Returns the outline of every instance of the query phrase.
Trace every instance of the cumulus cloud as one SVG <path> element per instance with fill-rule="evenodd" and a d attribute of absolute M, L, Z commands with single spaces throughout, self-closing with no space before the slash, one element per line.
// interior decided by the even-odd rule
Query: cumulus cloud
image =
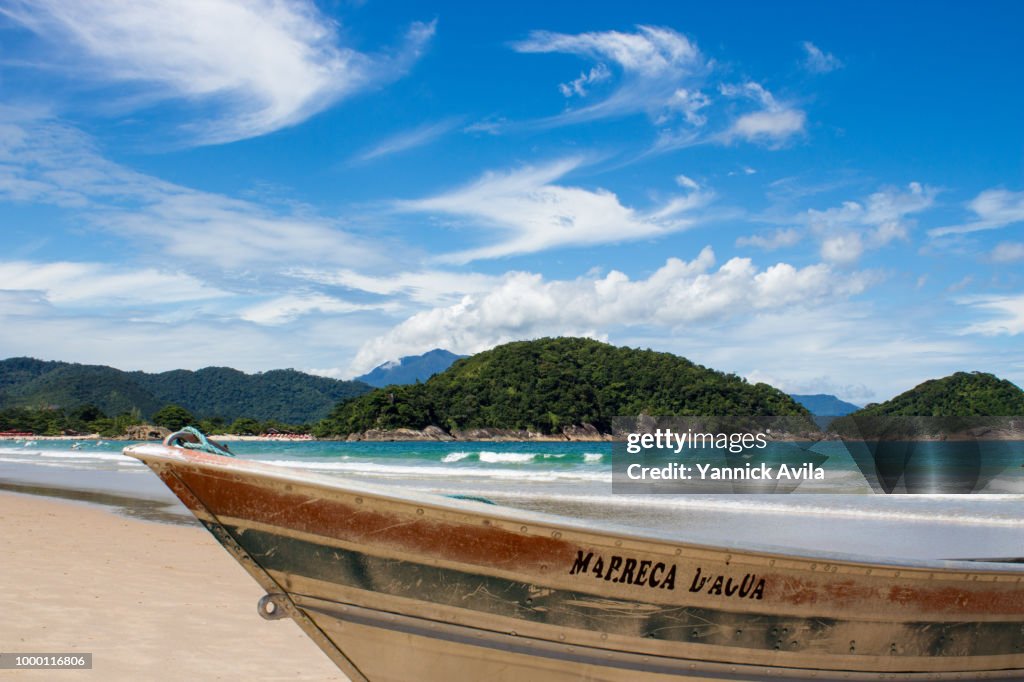
<path fill-rule="evenodd" d="M 601 244 L 657 236 L 684 229 L 693 225 L 692 211 L 710 201 L 710 195 L 697 191 L 670 199 L 663 205 L 644 212 L 624 205 L 614 193 L 600 188 L 592 190 L 556 184 L 559 179 L 582 164 L 581 158 L 567 158 L 541 166 L 529 166 L 506 172 L 489 172 L 470 185 L 434 197 L 396 203 L 398 211 L 441 214 L 466 219 L 472 226 L 497 233 L 502 238 L 495 243 L 446 255 L 441 260 L 460 263 L 483 259 L 535 252 L 558 247 Z"/>
<path fill-rule="evenodd" d="M 594 60 L 596 65 L 576 79 L 558 87 L 564 95 L 586 98 L 590 85 L 611 79 L 613 67 L 619 74 L 619 82 L 600 100 L 546 120 L 544 124 L 557 125 L 644 112 L 661 121 L 677 113 L 694 122 L 695 112 L 702 106 L 703 96 L 699 92 L 700 81 L 709 66 L 695 43 L 676 31 L 662 27 L 640 26 L 632 33 L 616 31 L 590 32 L 575 35 L 545 31 L 533 31 L 526 40 L 513 43 L 513 48 L 522 53 L 556 53 L 571 54 Z"/>
<path fill-rule="evenodd" d="M 732 258 L 716 269 L 716 257 L 709 246 L 690 262 L 672 258 L 645 279 L 632 280 L 622 272 L 612 271 L 602 277 L 584 277 L 573 280 L 547 280 L 537 273 L 508 272 L 496 286 L 484 293 L 469 295 L 453 305 L 437 307 L 415 314 L 385 334 L 363 345 L 350 370 L 357 375 L 387 360 L 440 347 L 462 353 L 474 353 L 506 341 L 550 335 L 576 335 L 602 338 L 610 329 L 643 326 L 666 330 L 698 322 L 706 324 L 778 308 L 796 309 L 829 299 L 842 298 L 862 292 L 873 279 L 866 272 L 839 276 L 823 263 L 798 269 L 783 262 L 761 270 L 746 258 Z"/>
<path fill-rule="evenodd" d="M 834 71 L 843 67 L 842 61 L 830 53 L 825 52 L 809 41 L 803 41 L 802 45 L 805 55 L 803 65 L 806 70 L 812 73 L 819 74 L 824 74 Z"/>
<path fill-rule="evenodd" d="M 348 233 L 328 219 L 285 213 L 254 202 L 196 190 L 128 169 L 101 156 L 90 137 L 76 129 L 36 113 L 0 108 L 0 199 L 54 205 L 75 210 L 78 216 L 96 229 L 121 236 L 187 262 L 215 263 L 219 268 L 237 268 L 259 263 L 304 260 L 308 262 L 350 265 L 380 262 L 376 248 Z"/>
<path fill-rule="evenodd" d="M 908 216 L 925 210 L 933 205 L 936 190 L 912 181 L 905 191 L 890 188 L 872 194 L 863 202 L 847 201 L 840 206 L 824 210 L 809 210 L 803 217 L 813 235 L 819 238 L 821 245 L 821 255 L 827 261 L 839 263 L 853 263 L 868 249 L 880 248 L 896 240 L 907 239 L 912 222 Z"/>
<path fill-rule="evenodd" d="M 350 94 L 381 85 L 402 75 L 421 53 L 434 32 L 434 24 L 412 24 L 401 46 L 389 54 L 368 55 L 341 44 L 335 23 L 320 13 L 311 0 L 146 0 L 123 1 L 91 0 L 11 0 L 1 12 L 49 42 L 48 59 L 62 54 L 64 66 L 76 76 L 102 83 L 114 81 L 133 84 L 141 90 L 141 100 L 171 99 L 205 107 L 190 126 L 198 143 L 220 143 L 262 135 L 300 122 Z"/>
<path fill-rule="evenodd" d="M 976 217 L 972 220 L 962 224 L 930 229 L 928 234 L 934 238 L 953 234 L 963 234 L 998 229 L 1024 221 L 1024 192 L 1015 192 L 1002 189 L 989 189 L 978 194 L 967 206 Z"/>

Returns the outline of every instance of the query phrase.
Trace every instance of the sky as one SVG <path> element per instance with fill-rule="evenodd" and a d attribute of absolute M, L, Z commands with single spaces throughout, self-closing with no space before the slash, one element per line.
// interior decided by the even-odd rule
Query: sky
<path fill-rule="evenodd" d="M 511 340 L 576 335 L 680 354 L 698 363 L 797 393 L 830 393 L 862 405 L 956 371 L 988 371 L 1024 386 L 1024 48 L 1021 3 L 723 2 L 481 3 L 273 0 L 0 0 L 0 357 L 25 356 L 154 371 L 217 365 L 253 372 L 286 367 L 346 379 L 393 359 L 439 348 L 471 354 Z"/>

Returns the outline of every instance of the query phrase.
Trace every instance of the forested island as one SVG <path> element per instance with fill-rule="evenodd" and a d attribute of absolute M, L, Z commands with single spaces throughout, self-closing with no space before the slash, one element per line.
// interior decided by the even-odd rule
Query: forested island
<path fill-rule="evenodd" d="M 619 347 L 589 339 L 560 337 L 509 343 L 455 362 L 450 368 L 423 383 L 387 386 L 341 404 L 313 429 L 316 437 L 342 437 L 352 434 L 366 434 L 370 437 L 414 437 L 412 433 L 388 434 L 396 430 L 429 431 L 436 437 L 447 435 L 458 438 L 573 436 L 588 437 L 611 433 L 611 419 L 620 415 L 807 415 L 806 410 L 784 392 L 762 383 L 751 384 L 739 376 L 708 369 L 673 354 Z"/>

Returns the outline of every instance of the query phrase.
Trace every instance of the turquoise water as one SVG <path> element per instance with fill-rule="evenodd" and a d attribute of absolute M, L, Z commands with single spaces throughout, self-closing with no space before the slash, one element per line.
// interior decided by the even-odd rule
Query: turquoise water
<path fill-rule="evenodd" d="M 305 442 L 236 442 L 229 444 L 237 456 L 329 476 L 425 492 L 484 496 L 504 506 L 543 511 L 637 528 L 643 532 L 715 545 L 768 546 L 813 552 L 832 551 L 880 557 L 943 558 L 1024 556 L 1024 497 L 1015 489 L 989 490 L 1000 494 L 968 495 L 901 495 L 823 494 L 788 495 L 612 494 L 612 443 L 538 442 L 385 443 L 309 441 Z M 169 493 L 144 465 L 120 453 L 127 442 L 60 441 L 16 442 L 0 442 L 0 481 L 9 487 L 16 484 L 97 490 L 170 501 Z M 856 465 L 838 451 L 828 451 L 834 471 L 855 480 Z"/>

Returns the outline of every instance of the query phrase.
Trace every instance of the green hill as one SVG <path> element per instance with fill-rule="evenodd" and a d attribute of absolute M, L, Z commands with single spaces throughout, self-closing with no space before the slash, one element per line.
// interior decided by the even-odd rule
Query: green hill
<path fill-rule="evenodd" d="M 324 418 L 338 402 L 363 394 L 372 388 L 362 382 L 342 381 L 305 374 L 294 370 L 276 370 L 252 375 L 228 368 L 207 368 L 196 371 L 177 370 L 155 374 L 128 372 L 105 366 L 43 361 L 27 358 L 11 358 L 0 362 L 0 408 L 28 407 L 70 411 L 86 405 L 93 405 L 109 416 L 137 410 L 143 418 L 149 418 L 165 404 L 178 404 L 200 419 L 220 417 L 228 421 L 243 417 L 264 421 L 272 420 L 290 424 L 310 423 Z"/>
<path fill-rule="evenodd" d="M 672 354 L 618 347 L 584 338 L 547 338 L 542 340 L 509 343 L 458 361 L 447 370 L 420 384 L 387 386 L 338 406 L 317 428 L 318 435 L 340 435 L 372 429 L 423 428 L 432 425 L 449 430 L 479 428 L 523 429 L 552 434 L 567 426 L 589 424 L 609 433 L 614 415 L 806 415 L 806 411 L 789 396 L 765 384 L 750 384 L 740 377 L 711 370 Z"/>
<path fill-rule="evenodd" d="M 936 416 L 955 417 L 978 416 L 1015 416 L 1024 415 L 1024 391 L 1011 382 L 997 377 L 990 373 L 974 372 L 958 372 L 944 378 L 927 381 L 883 403 L 870 405 L 854 413 L 853 417 L 876 416 Z"/>

